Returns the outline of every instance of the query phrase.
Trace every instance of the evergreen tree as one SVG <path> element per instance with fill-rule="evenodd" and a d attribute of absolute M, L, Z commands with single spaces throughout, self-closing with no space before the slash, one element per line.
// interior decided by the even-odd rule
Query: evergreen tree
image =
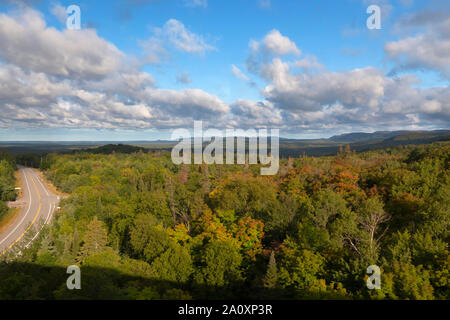
<path fill-rule="evenodd" d="M 72 254 L 75 258 L 77 256 L 80 248 L 79 243 L 79 237 L 77 228 L 76 227 L 74 233 L 73 237 L 72 250 Z"/>
<path fill-rule="evenodd" d="M 105 228 L 104 224 L 95 217 L 88 225 L 86 233 L 84 237 L 84 242 L 80 252 L 80 256 L 81 260 L 92 254 L 96 253 L 100 253 L 106 250 L 108 241 L 106 228 Z"/>
<path fill-rule="evenodd" d="M 275 255 L 274 251 L 272 251 L 270 257 L 266 273 L 264 280 L 264 287 L 272 289 L 277 287 L 278 275 L 277 267 L 276 262 Z"/>

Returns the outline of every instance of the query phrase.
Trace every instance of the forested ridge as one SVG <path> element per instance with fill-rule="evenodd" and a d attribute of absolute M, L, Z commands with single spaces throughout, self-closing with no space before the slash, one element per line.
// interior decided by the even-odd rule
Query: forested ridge
<path fill-rule="evenodd" d="M 357 154 L 345 147 L 337 156 L 281 159 L 279 173 L 275 176 L 260 176 L 259 165 L 173 165 L 168 152 L 94 154 L 86 152 L 47 155 L 41 159 L 41 171 L 58 189 L 71 195 L 62 201 L 51 226 L 46 228 L 39 238 L 13 262 L 0 264 L 0 299 L 219 299 L 224 298 L 283 299 L 449 299 L 449 255 L 448 251 L 450 194 L 450 142 L 441 142 L 425 145 L 399 147 Z M 70 291 L 66 288 L 66 267 L 73 264 L 81 265 L 82 289 Z M 381 269 L 381 290 L 369 290 L 366 286 L 368 265 L 378 265 Z"/>

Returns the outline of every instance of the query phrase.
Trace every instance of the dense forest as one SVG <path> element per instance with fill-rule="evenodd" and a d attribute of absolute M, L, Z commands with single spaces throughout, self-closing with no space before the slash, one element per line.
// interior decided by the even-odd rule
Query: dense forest
<path fill-rule="evenodd" d="M 0 263 L 0 299 L 215 299 L 230 298 L 277 299 L 450 299 L 449 270 L 450 256 L 448 251 L 450 203 L 450 142 L 439 142 L 420 146 L 404 146 L 360 153 L 344 148 L 336 156 L 281 159 L 279 174 L 275 176 L 259 176 L 259 165 L 173 165 L 168 152 L 94 154 L 86 152 L 47 155 L 40 160 L 41 169 L 49 181 L 69 196 L 62 201 L 52 223 L 31 246 L 13 261 Z M 66 287 L 66 268 L 73 264 L 81 265 L 82 289 L 69 291 Z M 368 265 L 378 265 L 381 269 L 381 290 L 369 290 L 366 285 Z M 0 177 L 12 178 L 5 161 L 0 163 Z M 0 179 L 0 192 L 3 198 L 3 183 Z"/>
<path fill-rule="evenodd" d="M 0 220 L 7 214 L 9 209 L 5 203 L 5 201 L 12 201 L 16 199 L 15 186 L 14 174 L 15 166 L 15 161 L 13 157 L 6 152 L 0 152 Z"/>

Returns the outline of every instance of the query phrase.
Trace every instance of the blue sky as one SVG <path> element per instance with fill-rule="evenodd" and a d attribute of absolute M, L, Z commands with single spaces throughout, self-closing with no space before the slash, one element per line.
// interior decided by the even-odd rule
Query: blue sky
<path fill-rule="evenodd" d="M 10 90 L 0 97 L 0 104 L 4 117 L 0 124 L 0 140 L 147 140 L 168 138 L 172 130 L 179 127 L 192 128 L 194 120 L 203 120 L 209 127 L 261 128 L 279 128 L 282 136 L 305 138 L 326 137 L 344 132 L 404 129 L 436 129 L 449 128 L 449 53 L 445 44 L 450 42 L 449 3 L 441 1 L 395 0 L 292 1 L 288 0 L 232 0 L 28 1 L 29 6 L 18 5 L 16 1 L 0 1 L 0 28 L 0 40 L 3 44 L 0 54 L 1 81 L 9 81 Z M 64 9 L 73 4 L 81 8 L 81 30 L 66 31 Z M 381 30 L 368 30 L 366 9 L 371 3 L 381 7 Z M 30 87 L 22 93 L 10 94 L 16 81 L 18 85 L 23 81 Z M 79 42 L 81 49 L 74 48 L 73 40 Z M 54 54 L 54 63 L 47 60 Z"/>

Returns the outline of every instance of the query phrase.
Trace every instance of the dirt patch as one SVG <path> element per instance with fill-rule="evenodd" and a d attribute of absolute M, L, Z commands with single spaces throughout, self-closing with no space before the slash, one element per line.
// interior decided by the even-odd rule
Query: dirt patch
<path fill-rule="evenodd" d="M 10 208 L 21 208 L 26 207 L 24 206 L 28 203 L 25 200 L 21 199 L 18 200 L 13 202 L 7 202 L 7 206 Z"/>

